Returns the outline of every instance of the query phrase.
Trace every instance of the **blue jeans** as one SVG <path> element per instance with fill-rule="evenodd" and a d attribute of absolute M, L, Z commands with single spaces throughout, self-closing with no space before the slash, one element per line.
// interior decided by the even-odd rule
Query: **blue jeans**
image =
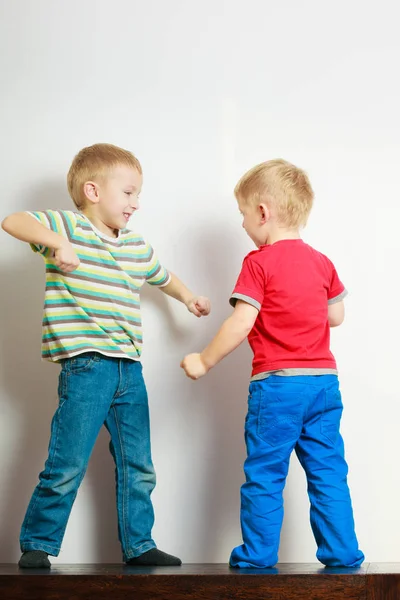
<path fill-rule="evenodd" d="M 344 456 L 344 445 L 339 430 L 343 406 L 337 377 L 333 375 L 305 376 L 274 376 L 251 383 L 245 427 L 245 436 L 248 456 L 244 467 L 246 480 L 241 490 L 241 521 L 243 544 L 233 550 L 230 560 L 231 566 L 265 568 L 274 566 L 278 559 L 278 552 L 283 515 L 283 491 L 288 471 L 291 452 L 295 451 L 307 477 L 311 525 L 318 548 L 317 559 L 328 567 L 357 567 L 364 561 L 364 555 L 359 549 L 354 527 L 353 513 L 347 479 L 348 468 Z"/>
<path fill-rule="evenodd" d="M 22 527 L 20 541 L 22 551 L 42 550 L 53 556 L 58 555 L 72 506 L 80 484 L 84 476 L 93 447 L 103 423 L 111 436 L 110 449 L 116 465 L 116 474 L 118 529 L 124 560 L 138 556 L 156 546 L 151 536 L 154 514 L 150 495 L 155 485 L 155 474 L 151 457 L 148 400 L 140 363 L 126 359 L 109 358 L 93 352 L 84 354 L 63 361 L 59 381 L 59 405 L 52 421 L 48 457 L 44 470 L 39 476 L 39 483 L 32 496 Z"/>

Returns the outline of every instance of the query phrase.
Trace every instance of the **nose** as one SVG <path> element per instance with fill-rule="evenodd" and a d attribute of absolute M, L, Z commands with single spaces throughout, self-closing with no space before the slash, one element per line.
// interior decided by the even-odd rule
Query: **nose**
<path fill-rule="evenodd" d="M 129 205 L 134 211 L 138 209 L 139 207 L 139 202 L 137 198 L 132 197 L 129 201 Z"/>

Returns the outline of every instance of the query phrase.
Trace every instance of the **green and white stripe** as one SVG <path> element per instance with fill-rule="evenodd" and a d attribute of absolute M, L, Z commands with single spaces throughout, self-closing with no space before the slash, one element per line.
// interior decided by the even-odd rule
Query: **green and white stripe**
<path fill-rule="evenodd" d="M 145 282 L 161 287 L 167 285 L 170 279 L 168 271 L 160 265 L 152 247 L 139 235 L 129 230 L 120 231 L 119 238 L 111 238 L 98 231 L 84 215 L 70 211 L 48 211 L 28 213 L 45 226 L 67 238 L 71 242 L 81 264 L 73 273 L 63 273 L 53 262 L 51 249 L 38 245 L 32 245 L 33 250 L 42 254 L 46 265 L 46 282 L 43 325 L 42 356 L 47 360 L 56 361 L 90 351 L 96 351 L 108 356 L 140 360 L 143 341 L 139 290 Z"/>

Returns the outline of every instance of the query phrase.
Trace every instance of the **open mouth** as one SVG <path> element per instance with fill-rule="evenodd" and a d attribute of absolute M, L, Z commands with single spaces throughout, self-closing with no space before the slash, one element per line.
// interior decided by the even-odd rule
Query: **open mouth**
<path fill-rule="evenodd" d="M 128 221 L 130 219 L 131 215 L 130 213 L 123 213 L 123 215 L 126 221 Z"/>

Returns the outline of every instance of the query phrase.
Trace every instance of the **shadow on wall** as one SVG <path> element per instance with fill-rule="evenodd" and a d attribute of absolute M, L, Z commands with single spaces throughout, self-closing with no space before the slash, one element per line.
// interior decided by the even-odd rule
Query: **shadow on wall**
<path fill-rule="evenodd" d="M 182 556 L 193 562 L 227 562 L 233 546 L 241 543 L 239 520 L 240 487 L 244 480 L 243 469 L 245 450 L 243 435 L 251 360 L 251 353 L 245 343 L 217 366 L 203 379 L 188 386 L 189 396 L 184 407 L 189 427 L 193 427 L 199 419 L 203 428 L 206 447 L 201 446 L 202 466 L 196 456 L 190 457 L 192 449 L 187 447 L 186 487 L 178 500 L 181 504 L 176 513 L 186 515 L 185 544 L 181 550 Z M 188 341 L 183 353 L 201 350 L 207 344 L 223 322 L 231 313 L 228 301 L 241 266 L 241 257 L 237 250 L 237 232 L 226 230 L 224 223 L 217 223 L 188 233 L 189 237 L 180 241 L 193 258 L 199 283 L 199 291 L 210 290 L 212 313 L 195 342 Z M 188 499 L 198 508 L 190 519 L 190 510 L 185 504 Z M 199 494 L 200 500 L 190 492 L 192 486 Z M 193 469 L 193 464 L 200 466 L 200 474 Z"/>

